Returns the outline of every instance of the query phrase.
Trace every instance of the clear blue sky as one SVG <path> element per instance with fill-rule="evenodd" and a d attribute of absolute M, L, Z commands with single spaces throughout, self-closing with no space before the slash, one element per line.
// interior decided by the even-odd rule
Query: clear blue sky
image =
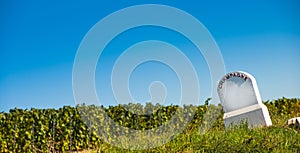
<path fill-rule="evenodd" d="M 11 107 L 28 108 L 32 107 L 41 108 L 59 107 L 75 104 L 72 91 L 72 68 L 77 49 L 81 41 L 90 28 L 101 19 L 111 13 L 123 8 L 134 5 L 151 3 L 169 5 L 184 10 L 195 17 L 204 24 L 211 33 L 218 45 L 223 56 L 227 72 L 239 70 L 247 71 L 255 76 L 263 100 L 274 99 L 281 97 L 300 97 L 300 2 L 296 0 L 250 1 L 204 1 L 194 0 L 190 1 L 176 0 L 168 1 L 158 0 L 144 1 L 146 0 L 118 1 L 99 0 L 83 2 L 53 0 L 49 1 L 28 0 L 24 1 L 0 0 L 0 111 L 8 111 Z M 100 85 L 109 82 L 106 71 L 108 71 L 114 59 L 121 53 L 122 47 L 139 40 L 153 38 L 172 42 L 172 38 L 178 38 L 175 44 L 185 46 L 189 46 L 186 41 L 168 30 L 146 27 L 142 30 L 137 28 L 126 32 L 115 39 L 103 54 L 101 64 L 98 63 L 96 75 L 97 93 L 109 97 L 109 90 L 105 91 Z M 160 80 L 165 83 L 168 89 L 172 88 L 169 93 L 169 102 L 180 93 L 173 72 L 164 65 L 149 62 L 138 67 L 134 72 L 130 81 L 130 87 L 134 96 L 141 101 L 147 101 L 148 86 L 151 81 Z M 201 55 L 194 56 L 193 49 L 189 48 L 188 55 L 195 64 L 199 66 L 197 71 L 200 76 L 201 99 L 205 99 L 210 96 L 209 73 L 205 60 Z M 108 97 L 106 105 L 115 104 Z M 105 68 L 101 72 L 101 66 Z"/>

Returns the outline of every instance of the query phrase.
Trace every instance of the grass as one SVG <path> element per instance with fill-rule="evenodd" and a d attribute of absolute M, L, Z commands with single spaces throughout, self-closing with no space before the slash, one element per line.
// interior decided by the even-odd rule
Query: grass
<path fill-rule="evenodd" d="M 299 130 L 293 128 L 277 126 L 266 127 L 253 129 L 249 129 L 244 125 L 232 128 L 226 131 L 224 130 L 214 130 L 206 133 L 202 135 L 196 130 L 194 130 L 180 134 L 180 135 L 171 141 L 160 147 L 148 150 L 141 150 L 137 151 L 133 150 L 126 150 L 119 148 L 114 147 L 108 144 L 103 144 L 101 148 L 97 150 L 90 152 L 159 152 L 219 152 L 217 153 L 226 152 L 287 152 L 285 153 L 292 152 L 290 153 L 300 152 L 300 146 L 299 141 L 300 135 Z"/>
<path fill-rule="evenodd" d="M 291 117 L 297 117 L 294 115 L 299 115 L 299 101 L 296 102 L 296 109 L 294 106 L 289 109 L 293 108 L 293 112 L 286 113 L 281 110 L 280 106 L 272 107 L 276 103 L 265 103 L 269 108 L 271 118 L 273 122 L 273 125 L 269 127 L 265 127 L 249 129 L 247 128 L 247 124 L 242 124 L 226 130 L 222 122 L 222 117 L 219 117 L 215 125 L 207 132 L 203 134 L 200 134 L 199 127 L 195 127 L 187 129 L 171 141 L 159 147 L 148 150 L 126 150 L 109 145 L 110 144 L 103 143 L 99 149 L 91 151 L 90 152 L 138 152 L 144 153 L 145 152 L 182 152 L 186 153 L 195 152 L 215 152 L 219 153 L 226 152 L 236 153 L 245 152 L 256 152 L 295 153 L 300 152 L 300 130 L 294 126 L 289 126 L 285 125 L 286 120 Z"/>
<path fill-rule="evenodd" d="M 300 100 L 295 98 L 291 99 L 282 98 L 277 100 L 264 102 L 268 108 L 273 125 L 269 127 L 265 127 L 249 129 L 247 123 L 232 127 L 229 129 L 225 129 L 222 118 L 223 114 L 217 116 L 215 111 L 220 107 L 213 106 L 212 111 L 206 111 L 207 104 L 203 107 L 198 107 L 200 112 L 205 112 L 210 116 L 215 116 L 217 119 L 209 130 L 204 133 L 200 133 L 201 126 L 200 123 L 201 113 L 196 118 L 195 122 L 191 123 L 183 132 L 175 136 L 169 141 L 158 147 L 146 150 L 122 149 L 99 140 L 96 145 L 91 144 L 86 138 L 89 134 L 84 123 L 81 124 L 79 115 L 74 114 L 72 119 L 77 123 L 73 125 L 72 130 L 74 135 L 72 144 L 77 146 L 80 143 L 88 142 L 85 148 L 94 147 L 98 147 L 95 149 L 88 149 L 82 150 L 81 148 L 77 149 L 79 153 L 121 152 L 136 153 L 152 152 L 156 153 L 167 152 L 181 152 L 185 153 L 196 152 L 214 152 L 218 153 L 227 152 L 269 152 L 300 153 L 300 129 L 295 126 L 289 126 L 285 125 L 287 119 L 300 116 Z M 34 141 L 36 146 L 40 141 L 37 139 L 48 140 L 55 133 L 49 133 L 49 130 L 40 130 L 53 125 L 51 124 L 44 124 L 53 121 L 46 118 L 42 118 L 41 110 L 25 110 L 14 109 L 9 114 L 0 113 L 1 122 L 0 131 L 0 152 L 44 152 L 30 147 Z M 61 126 L 56 126 L 55 137 L 64 139 L 57 139 L 56 143 L 66 144 L 68 149 L 69 141 L 70 125 L 67 123 L 70 117 L 66 115 L 72 111 L 75 113 L 75 108 L 68 107 L 54 112 L 63 114 L 59 122 L 55 122 Z M 144 136 L 138 137 L 135 135 L 131 138 L 125 137 L 124 141 L 121 141 L 123 148 L 126 148 L 126 142 L 142 146 L 142 140 L 147 140 Z M 35 125 L 35 134 L 40 137 L 35 137 L 36 139 L 29 137 L 32 131 L 32 122 L 29 122 L 33 115 L 39 117 Z M 54 151 L 65 152 L 70 152 L 58 145 L 57 144 Z M 49 147 L 54 142 L 48 141 L 49 145 L 45 146 L 48 152 L 52 152 Z M 152 136 L 150 139 L 160 141 L 160 136 Z M 120 111 L 120 107 L 112 107 L 111 110 Z M 173 129 L 181 125 L 177 121 Z M 26 122 L 18 124 L 28 118 L 29 123 Z M 19 147 L 19 151 L 14 145 L 15 141 Z M 152 145 L 147 141 L 143 141 L 146 145 Z M 117 113 L 116 118 L 121 117 Z M 44 131 L 47 134 L 39 134 Z M 24 144 L 28 145 L 27 150 Z M 21 126 L 16 129 L 16 125 Z M 17 118 L 16 122 L 12 122 Z M 102 123 L 108 124 L 106 121 Z M 45 112 L 52 110 L 45 110 Z"/>

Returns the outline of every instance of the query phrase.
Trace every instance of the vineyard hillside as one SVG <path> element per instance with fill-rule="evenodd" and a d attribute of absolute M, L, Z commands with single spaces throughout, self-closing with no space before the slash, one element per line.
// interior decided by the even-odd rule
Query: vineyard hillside
<path fill-rule="evenodd" d="M 144 105 L 140 104 L 130 104 L 106 107 L 102 106 L 94 106 L 78 105 L 75 107 L 65 106 L 58 109 L 20 109 L 16 108 L 9 111 L 0 113 L 0 152 L 88 152 L 136 152 L 135 150 L 124 149 L 112 145 L 103 141 L 100 137 L 104 135 L 111 140 L 127 132 L 131 129 L 143 131 L 148 130 L 153 130 L 172 121 L 174 127 L 167 130 L 176 130 L 180 128 L 185 120 L 190 119 L 189 123 L 184 130 L 170 141 L 161 146 L 145 150 L 139 150 L 138 152 L 300 152 L 300 129 L 295 126 L 288 126 L 284 123 L 290 118 L 300 116 L 300 99 L 296 98 L 287 99 L 283 97 L 279 99 L 271 101 L 265 101 L 264 103 L 268 108 L 273 125 L 269 127 L 256 128 L 252 129 L 247 129 L 247 123 L 227 129 L 225 129 L 222 119 L 223 115 L 222 106 L 210 105 L 208 100 L 204 105 L 199 106 L 187 105 L 182 106 L 172 105 L 167 106 L 155 105 L 148 103 Z M 216 119 L 212 121 L 205 120 L 206 116 Z M 203 134 L 200 129 L 204 127 L 209 127 Z M 119 126 L 109 126 L 113 123 L 126 128 L 116 128 Z M 179 111 L 184 115 L 177 115 Z M 140 144 L 137 140 L 133 143 Z M 140 112 L 136 115 L 132 112 Z M 134 140 L 134 138 L 128 138 L 128 140 Z"/>

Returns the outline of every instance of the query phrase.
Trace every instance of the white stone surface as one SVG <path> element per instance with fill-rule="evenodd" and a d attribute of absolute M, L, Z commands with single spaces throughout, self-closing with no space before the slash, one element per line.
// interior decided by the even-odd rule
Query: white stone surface
<path fill-rule="evenodd" d="M 292 118 L 288 120 L 286 124 L 289 125 L 294 125 L 299 128 L 300 128 L 300 117 L 294 117 L 296 118 Z"/>
<path fill-rule="evenodd" d="M 245 72 L 240 71 L 238 72 L 233 72 L 226 75 L 220 80 L 218 87 L 218 92 L 221 103 L 225 112 L 224 117 L 223 117 L 226 128 L 230 127 L 230 125 L 234 125 L 238 124 L 242 122 L 248 122 L 249 128 L 256 127 L 264 126 L 268 126 L 272 125 L 272 123 L 266 106 L 262 103 L 260 95 L 257 86 L 255 78 L 251 75 Z"/>

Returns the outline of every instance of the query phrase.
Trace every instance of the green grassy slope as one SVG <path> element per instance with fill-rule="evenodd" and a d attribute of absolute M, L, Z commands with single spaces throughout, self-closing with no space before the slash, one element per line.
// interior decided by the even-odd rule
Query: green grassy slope
<path fill-rule="evenodd" d="M 286 120 L 293 117 L 300 116 L 300 100 L 282 98 L 277 100 L 264 102 L 269 111 L 274 126 L 260 128 L 248 129 L 246 124 L 234 127 L 226 131 L 222 119 L 223 113 L 217 111 L 220 107 L 211 105 L 195 106 L 184 106 L 183 108 L 178 106 L 163 106 L 147 104 L 146 106 L 135 104 L 112 106 L 108 108 L 92 106 L 78 106 L 75 108 L 67 106 L 57 110 L 51 109 L 33 109 L 27 110 L 17 109 L 13 109 L 8 113 L 0 112 L 0 152 L 67 152 L 71 151 L 94 152 L 300 152 L 300 130 L 295 127 L 289 127 L 285 125 Z M 122 149 L 103 142 L 98 135 L 100 133 L 107 133 L 115 131 L 115 135 L 108 135 L 108 138 L 114 139 L 120 134 L 128 132 L 121 129 L 101 128 L 108 124 L 108 115 L 115 122 L 130 129 L 141 130 L 153 130 L 161 125 L 165 125 L 169 121 L 175 122 L 172 131 L 181 126 L 180 122 L 189 117 L 193 117 L 189 125 L 171 141 L 161 146 L 147 150 L 142 150 L 138 151 Z M 213 116 L 217 119 L 205 133 L 200 134 L 200 130 L 203 126 L 210 124 L 205 120 L 205 116 Z M 188 116 L 179 116 L 178 120 L 172 120 L 172 118 L 179 110 Z M 132 110 L 142 112 L 149 115 L 137 115 L 126 110 Z M 131 139 L 134 143 L 138 144 L 142 141 Z M 211 106 L 213 111 L 207 112 Z M 88 125 L 94 130 L 89 130 Z M 195 112 L 194 116 L 189 112 Z M 153 137 L 153 139 L 158 139 L 158 137 Z"/>

